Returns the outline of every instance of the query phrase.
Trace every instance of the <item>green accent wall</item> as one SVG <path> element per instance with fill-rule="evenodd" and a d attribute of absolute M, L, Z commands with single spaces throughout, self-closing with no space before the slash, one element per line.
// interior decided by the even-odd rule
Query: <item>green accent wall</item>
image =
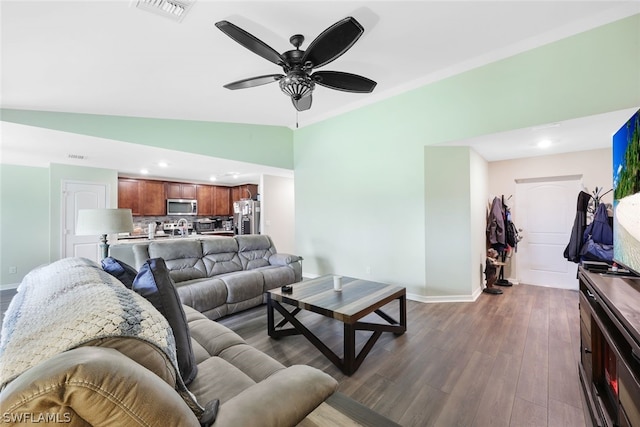
<path fill-rule="evenodd" d="M 305 257 L 305 272 L 313 274 L 336 273 L 393 282 L 407 286 L 408 292 L 424 297 L 444 295 L 442 279 L 451 269 L 472 260 L 465 277 L 469 285 L 478 279 L 478 254 L 484 250 L 478 239 L 482 221 L 462 215 L 446 224 L 447 229 L 471 229 L 469 233 L 444 242 L 433 237 L 425 225 L 437 220 L 424 206 L 446 206 L 447 199 L 439 192 L 427 192 L 426 187 L 438 186 L 461 194 L 448 194 L 447 198 L 469 200 L 468 189 L 452 184 L 470 160 L 453 157 L 443 160 L 438 175 L 429 170 L 424 146 L 640 106 L 640 14 L 428 85 L 377 103 L 301 129 L 294 133 L 294 162 L 296 197 L 296 244 L 299 254 Z M 466 251 L 472 245 L 472 254 L 460 258 L 459 252 L 447 251 L 431 272 L 431 258 L 444 244 Z M 468 296 L 478 288 L 470 285 L 465 287 L 448 287 L 451 297 Z M 468 179 L 487 181 L 486 168 L 476 167 L 479 174 Z M 488 197 L 485 190 L 477 199 Z M 484 216 L 484 209 L 475 215 Z"/>
<path fill-rule="evenodd" d="M 404 285 L 414 297 L 435 300 L 439 298 L 467 299 L 480 290 L 479 263 L 483 262 L 484 202 L 487 198 L 487 165 L 471 150 L 435 155 L 426 148 L 435 144 L 640 106 L 640 14 L 415 89 L 391 98 L 294 131 L 279 127 L 15 110 L 1 110 L 2 120 L 64 131 L 278 167 L 295 170 L 296 252 L 304 257 L 305 275 L 335 273 Z M 33 205 L 52 204 L 49 214 L 51 259 L 57 255 L 59 212 L 53 197 L 59 197 L 59 181 L 69 177 L 84 178 L 86 173 L 53 166 L 48 191 L 35 191 Z M 15 242 L 4 235 L 4 226 L 0 246 L 5 251 Z M 450 216 L 442 215 L 449 200 L 456 200 Z M 445 282 L 452 269 L 457 269 L 455 284 Z M 114 180 L 109 170 L 100 179 Z M 434 239 L 432 227 L 442 233 Z M 436 220 L 448 219 L 441 227 Z M 437 253 L 439 262 L 432 262 Z"/>
<path fill-rule="evenodd" d="M 18 284 L 27 272 L 41 264 L 48 263 L 50 259 L 49 244 L 50 199 L 49 194 L 49 168 L 28 167 L 2 164 L 0 168 L 0 228 L 1 232 L 0 245 L 0 285 L 5 286 Z M 15 267 L 15 273 L 9 272 Z"/>
<path fill-rule="evenodd" d="M 143 118 L 42 111 L 0 109 L 1 120 L 21 124 L 139 144 L 252 163 L 288 169 L 293 169 L 292 130 L 287 127 L 195 121 Z"/>

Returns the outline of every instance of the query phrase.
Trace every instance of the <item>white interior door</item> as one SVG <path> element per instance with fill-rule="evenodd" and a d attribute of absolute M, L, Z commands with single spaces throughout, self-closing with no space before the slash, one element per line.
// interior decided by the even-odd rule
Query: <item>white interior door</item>
<path fill-rule="evenodd" d="M 518 277 L 521 283 L 569 289 L 578 289 L 577 272 L 577 264 L 567 261 L 563 253 L 569 241 L 575 217 L 577 196 L 582 187 L 581 177 L 574 176 L 531 180 L 518 180 L 516 186 L 516 206 L 512 217 L 517 227 L 523 229 L 524 239 L 518 244 L 517 261 Z"/>
<path fill-rule="evenodd" d="M 63 227 L 63 237 L 62 241 L 63 247 L 61 252 L 63 257 L 84 257 L 98 262 L 102 259 L 99 244 L 99 236 L 77 236 L 75 232 L 78 210 L 85 209 L 103 208 L 107 207 L 107 185 L 98 183 L 88 183 L 66 182 L 63 185 L 63 212 L 62 217 L 64 222 Z"/>

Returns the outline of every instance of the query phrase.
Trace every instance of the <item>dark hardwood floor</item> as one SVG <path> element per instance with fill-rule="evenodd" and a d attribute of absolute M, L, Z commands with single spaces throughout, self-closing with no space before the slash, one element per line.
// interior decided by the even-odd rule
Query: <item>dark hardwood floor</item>
<path fill-rule="evenodd" d="M 537 286 L 518 285 L 503 289 L 504 294 L 497 296 L 482 294 L 475 303 L 449 303 L 427 304 L 408 301 L 408 332 L 403 335 L 383 334 L 357 372 L 350 377 L 344 375 L 302 336 L 292 336 L 274 340 L 266 335 L 266 310 L 263 306 L 219 320 L 243 337 L 249 343 L 287 365 L 307 364 L 325 371 L 340 382 L 339 391 L 403 426 L 549 426 L 586 426 L 577 368 L 579 353 L 579 327 L 578 292 Z M 308 312 L 297 315 L 328 345 L 341 355 L 342 328 L 340 323 Z M 359 331 L 359 346 L 363 345 L 368 335 Z M 397 303 L 388 305 L 389 313 L 395 316 Z"/>
<path fill-rule="evenodd" d="M 359 369 L 350 377 L 344 375 L 302 336 L 291 336 L 275 340 L 267 336 L 266 306 L 262 306 L 218 320 L 242 336 L 247 342 L 285 364 L 307 364 L 323 370 L 339 381 L 339 391 L 384 416 L 404 426 L 515 426 L 582 427 L 586 425 L 577 371 L 579 352 L 579 329 L 578 292 L 526 285 L 519 285 L 509 288 L 502 288 L 505 294 L 497 296 L 482 294 L 476 302 L 427 304 L 407 301 L 408 332 L 403 335 L 383 334 Z M 329 346 L 341 355 L 342 324 L 312 313 L 302 312 L 298 316 Z M 1 291 L 0 296 L 3 314 L 15 291 Z M 385 308 L 394 317 L 397 313 L 396 302 Z M 358 342 L 361 347 L 368 336 L 359 331 Z M 373 314 L 367 320 L 378 321 Z"/>

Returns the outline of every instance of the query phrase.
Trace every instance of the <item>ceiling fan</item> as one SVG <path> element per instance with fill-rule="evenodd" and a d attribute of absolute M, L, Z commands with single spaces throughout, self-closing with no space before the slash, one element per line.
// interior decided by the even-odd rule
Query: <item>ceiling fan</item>
<path fill-rule="evenodd" d="M 353 46 L 363 33 L 364 29 L 358 21 L 352 17 L 347 17 L 337 22 L 322 32 L 309 46 L 306 50 L 299 49 L 304 41 L 304 36 L 300 34 L 293 35 L 289 42 L 296 48 L 280 54 L 272 48 L 248 32 L 225 20 L 215 23 L 216 27 L 244 47 L 282 68 L 285 74 L 272 74 L 253 77 L 240 80 L 224 85 L 225 88 L 234 90 L 253 87 L 278 81 L 281 90 L 290 97 L 295 108 L 299 111 L 307 110 L 311 107 L 312 99 L 312 93 L 316 84 L 332 89 L 357 93 L 371 93 L 378 83 L 365 77 L 349 73 L 337 71 L 317 71 L 312 73 L 313 69 L 321 67 L 335 60 Z"/>

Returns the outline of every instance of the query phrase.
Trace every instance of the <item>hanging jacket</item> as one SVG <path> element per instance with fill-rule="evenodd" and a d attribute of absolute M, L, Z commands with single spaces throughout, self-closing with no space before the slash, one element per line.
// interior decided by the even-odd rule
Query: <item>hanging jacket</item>
<path fill-rule="evenodd" d="M 587 241 L 590 238 L 596 243 L 607 245 L 613 245 L 613 231 L 609 223 L 606 204 L 601 203 L 598 207 L 592 223 L 587 226 L 583 234 L 583 243 Z"/>
<path fill-rule="evenodd" d="M 505 226 L 503 206 L 500 198 L 495 197 L 492 203 L 491 208 L 489 213 L 487 230 L 489 243 L 492 245 L 498 244 L 505 245 Z"/>
<path fill-rule="evenodd" d="M 613 262 L 613 231 L 609 222 L 606 205 L 600 204 L 597 209 L 594 219 L 586 228 L 583 235 L 583 244 L 581 252 L 581 260 Z"/>
<path fill-rule="evenodd" d="M 568 244 L 564 251 L 564 257 L 571 262 L 578 263 L 580 262 L 580 255 L 583 243 L 584 242 L 583 237 L 586 226 L 586 214 L 589 201 L 591 197 L 588 193 L 581 191 L 578 196 L 577 201 L 577 208 L 569 243 Z"/>

